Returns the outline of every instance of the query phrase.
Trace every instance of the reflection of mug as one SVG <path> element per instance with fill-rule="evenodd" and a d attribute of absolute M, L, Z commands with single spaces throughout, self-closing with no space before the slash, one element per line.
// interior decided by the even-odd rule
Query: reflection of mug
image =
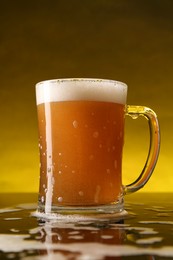
<path fill-rule="evenodd" d="M 40 166 L 40 179 L 39 202 L 38 211 L 47 213 L 58 212 L 74 213 L 83 211 L 88 213 L 107 212 L 121 212 L 123 209 L 123 195 L 140 189 L 148 180 L 155 166 L 159 151 L 159 128 L 157 118 L 155 114 L 151 109 L 141 106 L 126 106 L 127 85 L 123 83 L 111 80 L 89 79 L 77 79 L 64 79 L 44 81 L 36 84 L 36 93 L 38 114 L 39 134 Z M 124 187 L 121 182 L 122 176 L 121 170 L 122 166 L 122 154 L 124 138 L 124 117 L 127 113 L 135 118 L 141 115 L 148 119 L 150 131 L 150 148 L 147 161 L 141 174 L 135 182 Z"/>

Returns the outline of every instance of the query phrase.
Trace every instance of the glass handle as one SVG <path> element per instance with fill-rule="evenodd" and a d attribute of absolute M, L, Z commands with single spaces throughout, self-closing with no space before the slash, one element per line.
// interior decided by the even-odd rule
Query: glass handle
<path fill-rule="evenodd" d="M 126 107 L 126 115 L 130 116 L 134 119 L 138 118 L 138 116 L 144 116 L 148 121 L 149 128 L 150 132 L 150 143 L 148 155 L 146 162 L 142 171 L 138 178 L 132 183 L 124 186 L 124 194 L 128 194 L 136 191 L 142 188 L 147 182 L 151 176 L 156 164 L 158 158 L 160 146 L 160 131 L 157 116 L 154 111 L 147 107 L 143 106 L 133 106 L 129 105 L 127 106 Z"/>

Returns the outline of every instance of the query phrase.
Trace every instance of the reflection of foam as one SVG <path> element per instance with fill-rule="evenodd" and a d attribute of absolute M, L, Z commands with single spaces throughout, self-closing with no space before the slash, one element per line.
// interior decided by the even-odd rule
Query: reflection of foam
<path fill-rule="evenodd" d="M 48 246 L 52 250 L 57 250 L 66 251 L 70 253 L 78 253 L 80 254 L 78 259 L 104 259 L 105 256 L 110 257 L 130 256 L 145 255 L 153 255 L 165 257 L 173 257 L 173 246 L 167 246 L 160 248 L 145 248 L 128 245 L 115 245 L 96 243 L 87 243 L 89 242 L 83 243 L 56 243 L 58 244 L 43 243 L 38 241 L 28 240 L 24 240 L 30 236 L 26 235 L 0 235 L 0 250 L 3 252 L 20 252 L 26 250 L 46 250 Z M 53 253 L 51 250 L 51 255 L 54 259 L 64 259 L 62 258 L 58 258 L 59 253 Z M 36 260 L 37 259 L 48 259 L 47 257 L 41 256 L 37 256 Z M 85 258 L 86 255 L 89 258 Z"/>
<path fill-rule="evenodd" d="M 139 223 L 146 224 L 164 224 L 173 225 L 173 221 L 139 221 Z"/>
<path fill-rule="evenodd" d="M 37 104 L 40 104 L 46 102 L 62 101 L 79 100 L 102 101 L 109 102 L 113 102 L 122 104 L 126 104 L 127 85 L 123 83 L 116 81 L 109 80 L 87 79 L 64 79 L 60 80 L 51 80 L 41 82 L 36 85 L 36 90 Z"/>
<path fill-rule="evenodd" d="M 6 213 L 10 212 L 21 211 L 21 209 L 9 208 L 2 208 L 1 210 L 0 208 L 0 213 Z"/>
<path fill-rule="evenodd" d="M 161 237 L 154 237 L 150 238 L 145 238 L 136 240 L 136 243 L 139 244 L 152 244 L 157 243 L 162 241 L 164 239 Z"/>

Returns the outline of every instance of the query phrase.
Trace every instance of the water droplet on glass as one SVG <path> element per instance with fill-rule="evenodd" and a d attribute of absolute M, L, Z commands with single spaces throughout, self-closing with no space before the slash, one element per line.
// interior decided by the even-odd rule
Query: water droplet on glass
<path fill-rule="evenodd" d="M 76 128 L 78 127 L 78 123 L 75 119 L 73 122 L 73 127 Z"/>
<path fill-rule="evenodd" d="M 94 139 L 95 138 L 98 138 L 99 134 L 96 130 L 93 134 Z"/>
<path fill-rule="evenodd" d="M 84 192 L 83 191 L 79 191 L 79 195 L 82 196 L 84 195 Z"/>
<path fill-rule="evenodd" d="M 114 163 L 114 168 L 117 169 L 117 160 L 115 160 Z"/>
<path fill-rule="evenodd" d="M 91 154 L 89 157 L 89 160 L 93 160 L 94 158 L 93 154 L 92 156 Z"/>
<path fill-rule="evenodd" d="M 62 197 L 58 197 L 58 202 L 62 202 L 63 200 L 63 198 Z"/>

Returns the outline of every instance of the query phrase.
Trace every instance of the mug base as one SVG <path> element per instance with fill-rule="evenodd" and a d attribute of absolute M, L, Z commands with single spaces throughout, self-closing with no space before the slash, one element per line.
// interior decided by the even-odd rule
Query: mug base
<path fill-rule="evenodd" d="M 128 214 L 126 210 L 124 210 L 124 203 L 122 198 L 121 200 L 116 203 L 112 203 L 107 205 L 91 206 L 76 207 L 72 206 L 56 206 L 52 205 L 51 207 L 46 207 L 41 203 L 38 204 L 38 206 L 37 210 L 34 214 L 34 217 L 35 216 L 42 219 L 56 219 L 62 221 L 85 221 L 92 220 L 117 219 L 121 219 L 125 218 Z"/>

